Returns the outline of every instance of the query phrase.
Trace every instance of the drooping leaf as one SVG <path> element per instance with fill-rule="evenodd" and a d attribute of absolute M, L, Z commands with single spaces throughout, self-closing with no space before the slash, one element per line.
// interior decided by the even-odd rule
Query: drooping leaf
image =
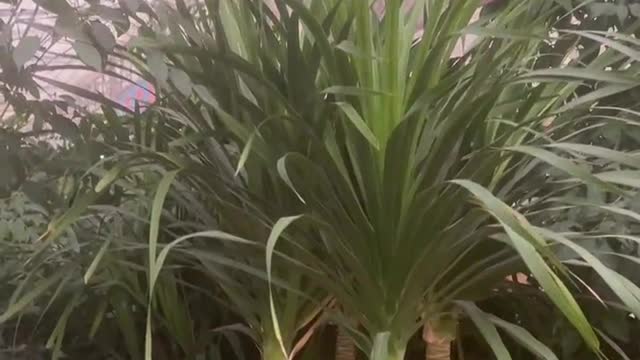
<path fill-rule="evenodd" d="M 560 69 L 548 69 L 534 70 L 527 73 L 522 76 L 522 79 L 534 81 L 556 81 L 560 80 L 573 81 L 600 81 L 611 84 L 626 85 L 638 85 L 638 80 L 629 77 L 623 74 L 601 70 L 577 68 L 567 68 Z"/>
<path fill-rule="evenodd" d="M 145 338 L 145 359 L 152 360 L 152 342 L 153 340 L 151 332 L 152 322 L 152 305 L 156 281 L 161 265 L 158 265 L 157 255 L 157 247 L 160 230 L 160 224 L 163 206 L 168 192 L 180 170 L 175 170 L 168 173 L 163 177 L 158 185 L 154 198 L 151 211 L 148 250 L 149 278 L 149 288 L 148 303 Z"/>
<path fill-rule="evenodd" d="M 631 154 L 626 152 L 613 150 L 598 146 L 585 144 L 569 143 L 556 143 L 547 145 L 549 147 L 561 149 L 569 151 L 573 151 L 611 161 L 615 163 L 622 164 L 638 169 L 640 169 L 640 157 L 636 154 Z"/>
<path fill-rule="evenodd" d="M 528 331 L 523 327 L 510 323 L 488 313 L 489 320 L 499 327 L 503 329 L 507 334 L 511 336 L 523 346 L 528 349 L 533 353 L 537 355 L 542 359 L 551 360 L 558 360 L 558 357 L 543 343 L 537 339 Z"/>
<path fill-rule="evenodd" d="M 549 151 L 533 146 L 518 146 L 507 149 L 527 154 L 535 157 L 576 178 L 580 179 L 586 183 L 590 183 L 613 192 L 618 192 L 618 190 L 612 185 L 603 182 L 592 174 L 589 169 L 577 164 L 573 161 L 569 159 L 561 157 Z"/>
<path fill-rule="evenodd" d="M 473 303 L 461 301 L 456 304 L 465 311 L 490 346 L 497 359 L 503 360 L 507 360 L 511 359 L 511 356 L 500 336 L 495 326 L 489 320 L 486 314 Z"/>
<path fill-rule="evenodd" d="M 514 216 L 518 221 L 514 222 L 513 214 L 505 211 L 508 207 L 483 187 L 473 182 L 466 180 L 454 180 L 453 182 L 464 187 L 474 195 L 501 224 L 513 246 L 541 286 L 553 302 L 574 326 L 592 350 L 596 351 L 599 347 L 599 341 L 583 312 L 566 286 L 545 261 L 539 252 L 546 248 L 538 245 L 545 244 L 544 240 L 540 242 L 541 235 L 522 217 Z M 561 265 L 556 262 L 556 266 L 560 269 Z"/>
<path fill-rule="evenodd" d="M 571 249 L 587 262 L 605 282 L 607 285 L 634 314 L 640 314 L 640 289 L 635 286 L 631 286 L 630 282 L 621 275 L 610 269 L 598 258 L 582 246 L 577 243 L 570 240 L 559 234 L 543 229 L 538 229 L 546 236 Z"/>
<path fill-rule="evenodd" d="M 272 281 L 272 263 L 275 247 L 282 233 L 294 222 L 298 220 L 303 216 L 298 215 L 296 216 L 285 217 L 278 220 L 274 225 L 269 235 L 266 246 L 265 255 L 267 275 L 269 284 L 269 303 L 271 320 L 273 325 L 273 330 L 279 345 L 283 353 L 287 354 L 288 352 L 283 340 L 280 324 L 279 316 L 276 309 Z"/>

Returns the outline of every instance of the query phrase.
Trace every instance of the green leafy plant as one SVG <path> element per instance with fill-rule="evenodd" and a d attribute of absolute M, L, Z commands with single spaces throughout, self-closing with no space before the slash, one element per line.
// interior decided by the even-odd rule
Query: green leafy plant
<path fill-rule="evenodd" d="M 172 55 L 202 54 L 199 63 L 219 59 L 235 68 L 240 82 L 260 82 L 265 88 L 239 87 L 233 120 L 215 103 L 211 104 L 227 128 L 255 155 L 246 162 L 277 163 L 278 174 L 306 205 L 307 219 L 321 228 L 325 255 L 304 260 L 326 270 L 333 283 L 331 291 L 342 305 L 355 314 L 376 342 L 372 350 L 382 357 L 399 358 L 421 315 L 433 321 L 459 307 L 470 312 L 499 355 L 505 351 L 492 326 L 468 303 L 451 301 L 474 298 L 470 292 L 491 292 L 490 283 L 505 276 L 523 260 L 556 304 L 595 349 L 598 339 L 552 267 L 567 275 L 544 238 L 575 249 L 582 249 L 562 235 L 537 229 L 506 204 L 527 203 L 525 174 L 544 160 L 583 182 L 603 187 L 607 192 L 620 193 L 572 161 L 539 146 L 551 140 L 533 132 L 549 115 L 570 122 L 574 120 L 563 114 L 586 98 L 570 99 L 577 85 L 562 83 L 561 79 L 598 80 L 605 84 L 636 84 L 624 75 L 601 76 L 597 69 L 579 68 L 521 71 L 537 53 L 535 34 L 545 38 L 550 7 L 533 9 L 527 4 L 512 5 L 496 15 L 479 21 L 504 30 L 510 21 L 527 22 L 533 36 L 484 41 L 460 59 L 448 59 L 457 39 L 450 35 L 464 30 L 477 6 L 473 4 L 425 4 L 428 25 L 422 38 L 413 46 L 415 26 L 422 9 L 418 4 L 410 16 L 402 16 L 399 4 L 389 3 L 380 26 L 368 5 L 311 5 L 311 11 L 291 0 L 292 15 L 285 14 L 282 1 L 278 18 L 269 8 L 256 4 L 253 13 L 229 6 L 233 19 L 223 22 L 232 52 L 197 45 L 197 35 L 185 33 L 186 41 L 194 41 L 188 47 L 173 43 L 153 46 Z M 466 194 L 462 187 L 472 192 L 495 219 L 471 207 L 460 205 Z M 249 36 L 250 23 L 263 24 L 263 15 L 278 26 L 263 25 L 258 37 Z M 242 114 L 243 103 L 270 111 L 261 117 Z M 518 212 L 538 211 L 550 201 L 517 206 Z M 276 233 L 294 221 L 297 217 L 285 217 L 275 226 Z M 181 70 L 198 80 L 198 62 Z M 512 247 L 486 243 L 491 236 L 507 242 Z M 485 28 L 475 25 L 469 29 L 486 35 Z M 614 55 L 612 51 L 599 58 L 604 63 Z M 503 199 L 499 200 L 478 184 L 484 185 Z M 282 121 L 261 122 L 271 117 L 282 117 Z M 598 148 L 589 155 L 604 156 Z M 302 23 L 303 35 L 295 37 Z M 541 345 L 526 339 L 531 347 Z M 469 268 L 478 271 L 471 278 Z"/>
<path fill-rule="evenodd" d="M 506 275 L 527 270 L 592 351 L 599 352 L 599 340 L 569 289 L 585 289 L 567 263 L 591 267 L 630 311 L 640 313 L 638 287 L 606 265 L 582 244 L 594 234 L 550 228 L 540 221 L 564 206 L 592 207 L 634 219 L 637 215 L 617 202 L 634 194 L 634 174 L 609 172 L 634 170 L 639 166 L 633 154 L 573 141 L 583 119 L 575 114 L 604 98 L 637 87 L 637 43 L 626 35 L 556 29 L 558 6 L 555 2 L 506 2 L 472 21 L 479 2 L 417 0 L 406 13 L 400 1 L 387 1 L 383 16 L 374 11 L 368 2 L 275 0 L 273 6 L 250 0 L 238 3 L 210 1 L 190 7 L 178 0 L 175 9 L 162 4 L 129 10 L 149 15 L 150 24 L 140 20 L 141 36 L 132 43 L 131 59 L 145 76 L 153 77 L 162 102 L 148 113 L 159 117 L 142 146 L 119 152 L 110 171 L 64 216 L 53 224 L 44 239 L 50 242 L 90 204 L 123 179 L 142 177 L 144 184 L 159 183 L 150 209 L 146 264 L 146 356 L 150 358 L 161 293 L 159 279 L 181 273 L 169 268 L 188 264 L 215 281 L 256 334 L 265 359 L 286 359 L 297 350 L 328 294 L 360 325 L 350 328 L 360 347 L 375 359 L 403 359 L 409 339 L 425 323 L 448 338 L 455 338 L 455 320 L 466 313 L 499 359 L 511 358 L 498 328 L 541 358 L 556 359 L 551 350 L 523 329 L 482 311 L 473 302 L 491 295 Z M 592 50 L 568 65 L 543 63 L 542 44 L 557 42 L 559 36 L 595 40 Z M 460 36 L 470 33 L 481 36 L 473 48 L 458 57 L 450 57 Z M 594 203 L 583 191 L 592 188 L 607 195 L 603 203 Z M 550 180 L 540 170 L 548 165 L 560 171 Z M 615 228 L 596 236 L 619 238 Z M 424 31 L 416 36 L 417 24 L 424 23 Z"/>

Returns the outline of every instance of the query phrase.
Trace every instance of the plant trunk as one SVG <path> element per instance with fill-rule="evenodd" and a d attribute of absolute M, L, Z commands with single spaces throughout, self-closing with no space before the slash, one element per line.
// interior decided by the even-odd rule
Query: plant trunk
<path fill-rule="evenodd" d="M 283 352 L 277 340 L 264 340 L 262 348 L 262 360 L 287 360 L 287 356 Z"/>
<path fill-rule="evenodd" d="M 391 352 L 388 357 L 388 360 L 404 360 L 405 356 L 405 351 L 403 350 L 404 351 L 399 351 Z"/>
<path fill-rule="evenodd" d="M 438 326 L 440 325 L 444 325 L 437 322 L 428 321 L 423 328 L 423 339 L 426 344 L 426 360 L 451 360 L 451 344 L 455 337 L 455 331 L 451 331 L 448 326 Z"/>
<path fill-rule="evenodd" d="M 354 342 L 346 330 L 343 327 L 339 326 L 337 327 L 336 344 L 336 352 L 335 360 L 356 360 L 356 347 Z"/>
<path fill-rule="evenodd" d="M 404 360 L 407 344 L 407 340 L 398 340 L 392 336 L 386 338 L 383 336 L 377 336 L 374 340 L 372 352 L 369 360 Z M 376 351 L 376 349 L 380 349 L 385 347 L 388 351 Z M 378 342 L 386 342 L 386 344 L 380 343 Z"/>

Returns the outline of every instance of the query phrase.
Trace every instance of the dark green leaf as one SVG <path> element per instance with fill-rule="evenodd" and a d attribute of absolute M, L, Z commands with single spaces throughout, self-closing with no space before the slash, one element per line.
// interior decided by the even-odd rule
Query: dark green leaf
<path fill-rule="evenodd" d="M 510 323 L 492 315 L 488 315 L 490 321 L 494 323 L 497 326 L 503 329 L 506 333 L 512 337 L 526 348 L 543 359 L 550 360 L 558 360 L 558 357 L 543 343 L 537 339 L 528 331 L 524 328 L 514 324 Z"/>
<path fill-rule="evenodd" d="M 78 40 L 73 43 L 73 48 L 78 56 L 82 62 L 98 71 L 102 71 L 103 64 L 101 55 L 97 49 L 91 45 L 82 41 Z"/>
<path fill-rule="evenodd" d="M 219 105 L 215 98 L 214 98 L 206 87 L 202 85 L 194 85 L 193 89 L 201 100 L 202 100 L 209 105 L 214 107 L 218 107 Z"/>
<path fill-rule="evenodd" d="M 490 346 L 497 359 L 503 360 L 507 360 L 511 359 L 511 356 L 500 336 L 496 328 L 489 320 L 486 313 L 481 310 L 473 303 L 461 301 L 457 303 L 467 314 Z"/>
<path fill-rule="evenodd" d="M 40 39 L 36 36 L 28 36 L 21 39 L 19 43 L 13 51 L 12 55 L 15 63 L 18 68 L 22 67 L 26 62 L 32 58 L 40 47 Z"/>
<path fill-rule="evenodd" d="M 380 146 L 379 141 L 376 136 L 371 130 L 363 119 L 357 111 L 351 104 L 345 102 L 335 103 L 343 112 L 351 123 L 369 142 L 374 148 L 379 149 Z"/>
<path fill-rule="evenodd" d="M 98 21 L 93 21 L 91 24 L 91 30 L 93 35 L 101 49 L 109 53 L 116 45 L 116 40 L 110 29 L 102 23 Z"/>
<path fill-rule="evenodd" d="M 166 82 L 168 78 L 169 74 L 169 70 L 167 65 L 164 60 L 164 54 L 158 51 L 150 51 L 148 54 L 147 63 L 150 72 L 161 85 Z"/>
<path fill-rule="evenodd" d="M 178 91 L 182 94 L 187 97 L 191 96 L 192 90 L 192 83 L 187 73 L 179 69 L 175 68 L 171 68 L 169 72 L 169 78 Z"/>

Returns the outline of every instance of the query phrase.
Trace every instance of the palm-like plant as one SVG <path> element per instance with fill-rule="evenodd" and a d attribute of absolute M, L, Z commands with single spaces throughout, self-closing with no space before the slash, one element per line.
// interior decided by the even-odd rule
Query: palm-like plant
<path fill-rule="evenodd" d="M 530 271 L 548 295 L 595 352 L 599 341 L 564 283 L 573 276 L 554 252 L 566 246 L 597 271 L 627 306 L 640 314 L 639 289 L 605 266 L 580 245 L 581 233 L 557 234 L 526 219 L 556 209 L 563 193 L 587 183 L 619 197 L 630 191 L 604 181 L 588 167 L 592 158 L 638 168 L 636 156 L 568 142 L 576 119 L 571 111 L 638 84 L 631 70 L 603 71 L 623 58 L 638 56 L 632 37 L 614 41 L 600 34 L 583 33 L 610 47 L 585 66 L 534 69 L 541 43 L 549 37 L 557 7 L 556 2 L 512 2 L 468 25 L 480 5 L 473 1 L 418 0 L 407 10 L 400 0 L 387 1 L 383 17 L 375 14 L 368 1 L 321 1 L 275 0 L 273 8 L 258 0 L 238 2 L 209 1 L 190 10 L 181 0 L 176 10 L 163 6 L 149 12 L 161 31 L 145 25 L 132 58 L 154 75 L 159 88 L 166 89 L 174 99 L 168 113 L 186 132 L 180 156 L 154 155 L 173 167 L 185 168 L 185 189 L 210 191 L 214 210 L 228 204 L 238 214 L 258 219 L 260 231 L 245 234 L 229 215 L 219 228 L 248 237 L 266 238 L 263 227 L 279 217 L 267 239 L 265 261 L 250 264 L 266 265 L 268 317 L 261 311 L 264 358 L 281 359 L 288 355 L 298 324 L 299 303 L 280 296 L 283 281 L 298 292 L 309 279 L 326 289 L 365 330 L 372 343 L 364 344 L 376 359 L 403 359 L 407 341 L 423 323 L 438 324 L 432 330 L 448 328 L 462 310 L 470 316 L 499 358 L 510 358 L 495 328 L 501 328 L 543 358 L 556 358 L 524 330 L 479 311 L 471 301 L 489 294 L 495 283 L 517 270 Z M 564 171 L 563 185 L 546 194 L 545 178 L 531 175 L 545 163 Z M 460 36 L 471 31 L 482 37 L 472 50 L 454 59 L 450 56 Z M 597 90 L 574 99 L 575 90 L 582 81 L 597 82 Z M 163 181 L 157 204 L 160 208 L 175 172 Z M 236 161 L 239 177 L 234 179 L 223 166 Z M 160 271 L 152 249 L 149 273 Z M 284 271 L 303 271 L 306 280 L 288 275 Z M 284 261 L 285 267 L 272 267 L 273 259 Z M 635 216 L 611 205 L 607 210 Z M 157 237 L 150 236 L 150 248 L 156 248 Z M 425 24 L 421 35 L 415 35 L 420 22 Z"/>
<path fill-rule="evenodd" d="M 560 80 L 601 80 L 614 86 L 635 84 L 635 80 L 616 74 L 601 74 L 617 55 L 611 49 L 587 68 L 527 70 L 535 62 L 540 38 L 547 35 L 554 10 L 553 2 L 534 7 L 529 3 L 510 4 L 490 17 L 482 18 L 470 29 L 500 38 L 485 38 L 471 52 L 457 59 L 449 59 L 458 36 L 466 29 L 478 5 L 472 2 L 417 2 L 406 16 L 399 1 L 387 1 L 384 16 L 379 20 L 366 2 L 311 2 L 308 8 L 296 1 L 277 1 L 279 15 L 259 3 L 233 9 L 224 27 L 226 35 L 242 34 L 230 41 L 234 54 L 191 45 L 189 49 L 217 55 L 219 61 L 229 61 L 239 80 L 251 85 L 239 88 L 236 120 L 227 124 L 244 148 L 255 151 L 247 163 L 277 164 L 279 175 L 305 205 L 305 218 L 321 230 L 320 256 L 311 256 L 304 262 L 313 263 L 333 280 L 329 288 L 348 313 L 354 314 L 376 341 L 373 347 L 374 354 L 392 359 L 402 358 L 407 340 L 424 321 L 439 322 L 461 308 L 470 314 L 499 356 L 506 356 L 492 324 L 467 301 L 490 291 L 492 283 L 526 264 L 548 294 L 595 350 L 599 342 L 561 279 L 570 274 L 552 254 L 557 245 L 568 246 L 592 263 L 597 264 L 573 239 L 532 226 L 521 213 L 544 211 L 552 203 L 536 198 L 535 180 L 527 177 L 541 161 L 559 167 L 572 177 L 618 193 L 622 191 L 604 183 L 583 167 L 548 150 L 542 144 L 603 157 L 603 150 L 556 143 L 539 132 L 548 117 L 572 121 L 565 111 L 582 101 L 595 100 L 600 94 L 566 104 L 577 85 Z M 541 353 L 550 356 L 532 337 L 519 339 Z M 415 40 L 416 25 L 423 14 L 426 25 L 422 36 Z M 464 204 L 469 190 L 484 209 Z M 242 103 L 261 109 L 263 116 L 251 116 Z M 488 318 L 514 335 L 522 334 L 496 319 Z M 605 269 L 600 274 L 615 283 L 621 279 Z M 516 26 L 527 29 L 527 35 L 503 31 Z M 298 217 L 286 217 L 278 225 L 289 225 Z M 258 35 L 250 35 L 250 27 L 259 27 Z M 276 236 L 285 226 L 275 226 Z"/>

